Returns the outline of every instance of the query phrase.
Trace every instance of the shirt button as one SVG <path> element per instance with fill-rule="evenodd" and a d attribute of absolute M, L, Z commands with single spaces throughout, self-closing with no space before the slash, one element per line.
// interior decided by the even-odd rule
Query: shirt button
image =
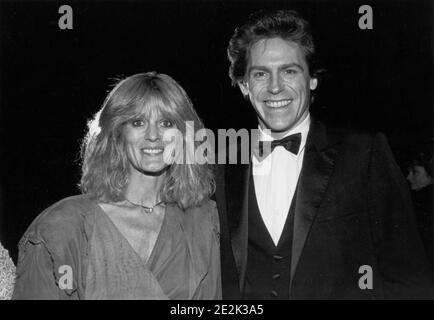
<path fill-rule="evenodd" d="M 282 256 L 278 255 L 273 255 L 273 258 L 277 261 L 281 260 L 284 258 Z"/>
<path fill-rule="evenodd" d="M 279 278 L 280 278 L 280 274 L 276 274 L 278 273 L 275 274 L 271 277 L 275 280 Z"/>
<path fill-rule="evenodd" d="M 272 290 L 271 293 L 272 296 L 277 297 L 278 295 L 278 293 L 274 290 Z"/>

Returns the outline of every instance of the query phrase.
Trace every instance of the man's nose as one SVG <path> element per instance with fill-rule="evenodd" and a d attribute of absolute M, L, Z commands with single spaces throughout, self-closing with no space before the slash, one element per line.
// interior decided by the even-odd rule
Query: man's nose
<path fill-rule="evenodd" d="M 273 75 L 270 79 L 269 85 L 268 89 L 270 93 L 276 94 L 280 93 L 283 89 L 283 85 L 281 77 L 278 75 Z"/>

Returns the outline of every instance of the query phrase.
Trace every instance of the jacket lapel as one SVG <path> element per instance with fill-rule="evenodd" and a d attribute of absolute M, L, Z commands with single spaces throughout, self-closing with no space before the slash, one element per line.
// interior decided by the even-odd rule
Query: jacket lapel
<path fill-rule="evenodd" d="M 321 123 L 312 121 L 306 144 L 302 170 L 300 175 L 299 186 L 296 196 L 296 204 L 294 220 L 294 224 L 291 265 L 291 286 L 304 247 L 310 230 L 314 221 L 328 185 L 334 166 L 337 150 L 333 145 L 326 133 L 326 129 Z"/>
<path fill-rule="evenodd" d="M 248 220 L 247 222 L 248 212 L 248 197 L 250 164 L 241 164 L 239 165 L 226 165 L 225 173 L 226 189 L 226 195 L 228 219 L 228 225 L 231 237 L 231 242 L 234 256 L 239 276 L 240 284 L 240 291 L 244 286 L 245 272 L 246 268 L 248 236 L 247 232 Z"/>

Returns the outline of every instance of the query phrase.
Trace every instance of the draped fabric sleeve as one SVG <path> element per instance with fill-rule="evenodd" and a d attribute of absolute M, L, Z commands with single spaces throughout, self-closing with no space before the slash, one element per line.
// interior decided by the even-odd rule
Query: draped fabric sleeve
<path fill-rule="evenodd" d="M 16 275 L 16 280 L 13 299 L 64 300 L 79 299 L 83 286 L 83 273 L 82 266 L 85 255 L 86 238 L 83 216 L 80 212 L 88 211 L 83 204 L 83 199 L 69 198 L 59 202 L 46 210 L 36 218 L 19 242 L 19 254 Z"/>
<path fill-rule="evenodd" d="M 207 300 L 222 300 L 221 272 L 219 239 L 220 235 L 219 220 L 216 205 L 214 201 L 210 201 L 210 206 L 206 207 L 208 212 L 203 213 L 208 217 L 207 222 L 209 227 L 208 231 L 209 255 L 208 266 L 206 274 L 201 283 L 198 294 L 194 299 Z"/>
<path fill-rule="evenodd" d="M 57 274 L 56 266 L 61 264 L 60 260 L 52 253 L 43 239 L 27 238 L 20 243 L 19 250 L 19 261 L 17 271 L 17 279 L 14 290 L 13 299 L 38 300 L 61 300 L 70 298 L 71 296 L 67 295 L 65 290 L 61 290 L 58 284 L 59 278 Z"/>

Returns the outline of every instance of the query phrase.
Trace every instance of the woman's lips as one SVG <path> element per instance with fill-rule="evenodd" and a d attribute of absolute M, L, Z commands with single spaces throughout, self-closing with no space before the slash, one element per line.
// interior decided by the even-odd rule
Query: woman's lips
<path fill-rule="evenodd" d="M 164 148 L 156 147 L 158 148 L 142 148 L 141 151 L 146 154 L 154 156 L 152 155 L 158 155 L 163 153 L 164 152 Z"/>

